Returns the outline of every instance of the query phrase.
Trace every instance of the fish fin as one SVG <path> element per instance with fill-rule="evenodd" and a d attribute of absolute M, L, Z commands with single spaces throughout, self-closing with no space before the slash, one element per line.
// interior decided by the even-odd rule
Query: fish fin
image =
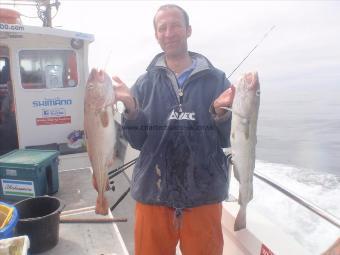
<path fill-rule="evenodd" d="M 234 176 L 240 183 L 240 178 L 238 169 L 236 165 L 236 164 L 233 163 L 233 170 Z"/>
<path fill-rule="evenodd" d="M 100 112 L 100 117 L 101 123 L 103 127 L 107 127 L 109 123 L 109 119 L 108 112 L 105 110 Z"/>
<path fill-rule="evenodd" d="M 235 220 L 234 227 L 234 231 L 238 231 L 243 229 L 246 228 L 246 205 L 241 205 Z"/>
<path fill-rule="evenodd" d="M 223 201 L 228 202 L 236 202 L 239 200 L 237 198 L 230 193 L 229 192 L 228 197 Z"/>
<path fill-rule="evenodd" d="M 95 212 L 96 214 L 107 215 L 108 213 L 108 208 L 109 210 L 108 202 L 105 196 L 104 197 L 104 193 L 99 193 L 96 202 Z"/>
<path fill-rule="evenodd" d="M 118 113 L 118 108 L 116 104 L 113 104 L 112 107 L 112 115 L 114 116 L 117 111 Z"/>

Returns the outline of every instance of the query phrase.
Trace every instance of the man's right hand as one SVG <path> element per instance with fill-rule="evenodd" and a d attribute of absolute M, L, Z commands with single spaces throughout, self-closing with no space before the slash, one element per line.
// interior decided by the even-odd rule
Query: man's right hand
<path fill-rule="evenodd" d="M 115 101 L 121 101 L 124 105 L 128 114 L 128 116 L 134 116 L 137 110 L 137 107 L 134 99 L 131 93 L 129 88 L 127 86 L 119 77 L 115 76 L 112 77 L 112 79 L 117 83 L 112 85 L 114 85 L 115 95 Z"/>

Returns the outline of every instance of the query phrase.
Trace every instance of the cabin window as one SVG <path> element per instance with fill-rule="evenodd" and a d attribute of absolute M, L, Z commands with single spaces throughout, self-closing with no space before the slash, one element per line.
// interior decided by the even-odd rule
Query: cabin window
<path fill-rule="evenodd" d="M 74 51 L 70 50 L 23 50 L 19 52 L 20 75 L 23 89 L 43 89 L 66 88 L 78 86 L 78 77 L 76 55 Z"/>

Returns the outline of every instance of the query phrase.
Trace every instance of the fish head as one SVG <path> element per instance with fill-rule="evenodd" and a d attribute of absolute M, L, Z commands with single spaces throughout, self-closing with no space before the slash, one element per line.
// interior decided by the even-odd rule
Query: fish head
<path fill-rule="evenodd" d="M 110 77 L 106 72 L 102 70 L 92 69 L 89 76 L 86 84 L 85 97 L 85 104 L 89 107 L 98 111 L 104 109 L 105 107 L 113 105 L 115 99 L 113 86 L 112 81 Z"/>
<path fill-rule="evenodd" d="M 255 107 L 258 107 L 260 98 L 260 85 L 257 72 L 248 72 L 241 76 L 235 86 L 235 97 L 234 102 L 238 109 L 239 113 L 243 114 L 246 117 L 250 117 L 245 115 L 248 113 L 252 112 L 251 109 Z M 234 105 L 233 103 L 233 107 L 234 109 Z"/>
<path fill-rule="evenodd" d="M 240 79 L 240 81 L 238 84 L 238 89 L 244 93 L 251 93 L 257 95 L 258 95 L 260 88 L 259 80 L 258 79 L 258 73 L 256 72 L 247 72 L 249 73 L 245 73 Z"/>

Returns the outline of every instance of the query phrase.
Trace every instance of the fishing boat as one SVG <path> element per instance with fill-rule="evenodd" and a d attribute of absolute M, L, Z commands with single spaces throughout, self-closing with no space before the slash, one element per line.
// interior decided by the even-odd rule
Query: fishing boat
<path fill-rule="evenodd" d="M 116 149 L 118 157 L 114 167 L 110 172 L 110 197 L 112 213 L 104 219 L 100 216 L 94 215 L 93 208 L 96 194 L 90 183 L 91 169 L 85 146 L 80 142 L 83 123 L 84 88 L 89 71 L 88 64 L 89 45 L 94 41 L 94 36 L 86 33 L 62 30 L 50 27 L 29 26 L 22 24 L 19 13 L 14 10 L 0 9 L 0 145 L 0 155 L 19 149 L 57 150 L 60 154 L 58 167 L 60 183 L 59 191 L 54 195 L 64 201 L 66 205 L 62 215 L 65 219 L 73 215 L 73 224 L 60 223 L 60 239 L 57 246 L 41 254 L 133 254 L 133 218 L 134 204 L 132 198 L 127 195 L 133 167 L 139 152 L 131 148 L 121 135 L 120 113 L 116 113 L 117 139 Z M 291 236 L 283 231 L 281 227 L 272 222 L 266 215 L 250 206 L 247 217 L 247 228 L 234 232 L 235 218 L 239 207 L 237 201 L 237 183 L 230 175 L 231 185 L 229 200 L 223 203 L 223 211 L 222 222 L 225 248 L 223 254 L 242 255 L 280 255 L 306 255 L 311 253 Z M 285 196 L 293 203 L 297 203 L 309 210 L 321 220 L 325 220 L 337 228 L 340 227 L 339 220 L 275 183 L 259 173 L 255 173 L 255 178 Z M 107 222 L 122 216 L 126 217 L 128 221 L 123 223 Z M 79 218 L 83 219 L 82 223 L 74 223 Z M 92 222 L 103 222 L 97 225 Z M 3 196 L 5 190 L 0 189 Z"/>

